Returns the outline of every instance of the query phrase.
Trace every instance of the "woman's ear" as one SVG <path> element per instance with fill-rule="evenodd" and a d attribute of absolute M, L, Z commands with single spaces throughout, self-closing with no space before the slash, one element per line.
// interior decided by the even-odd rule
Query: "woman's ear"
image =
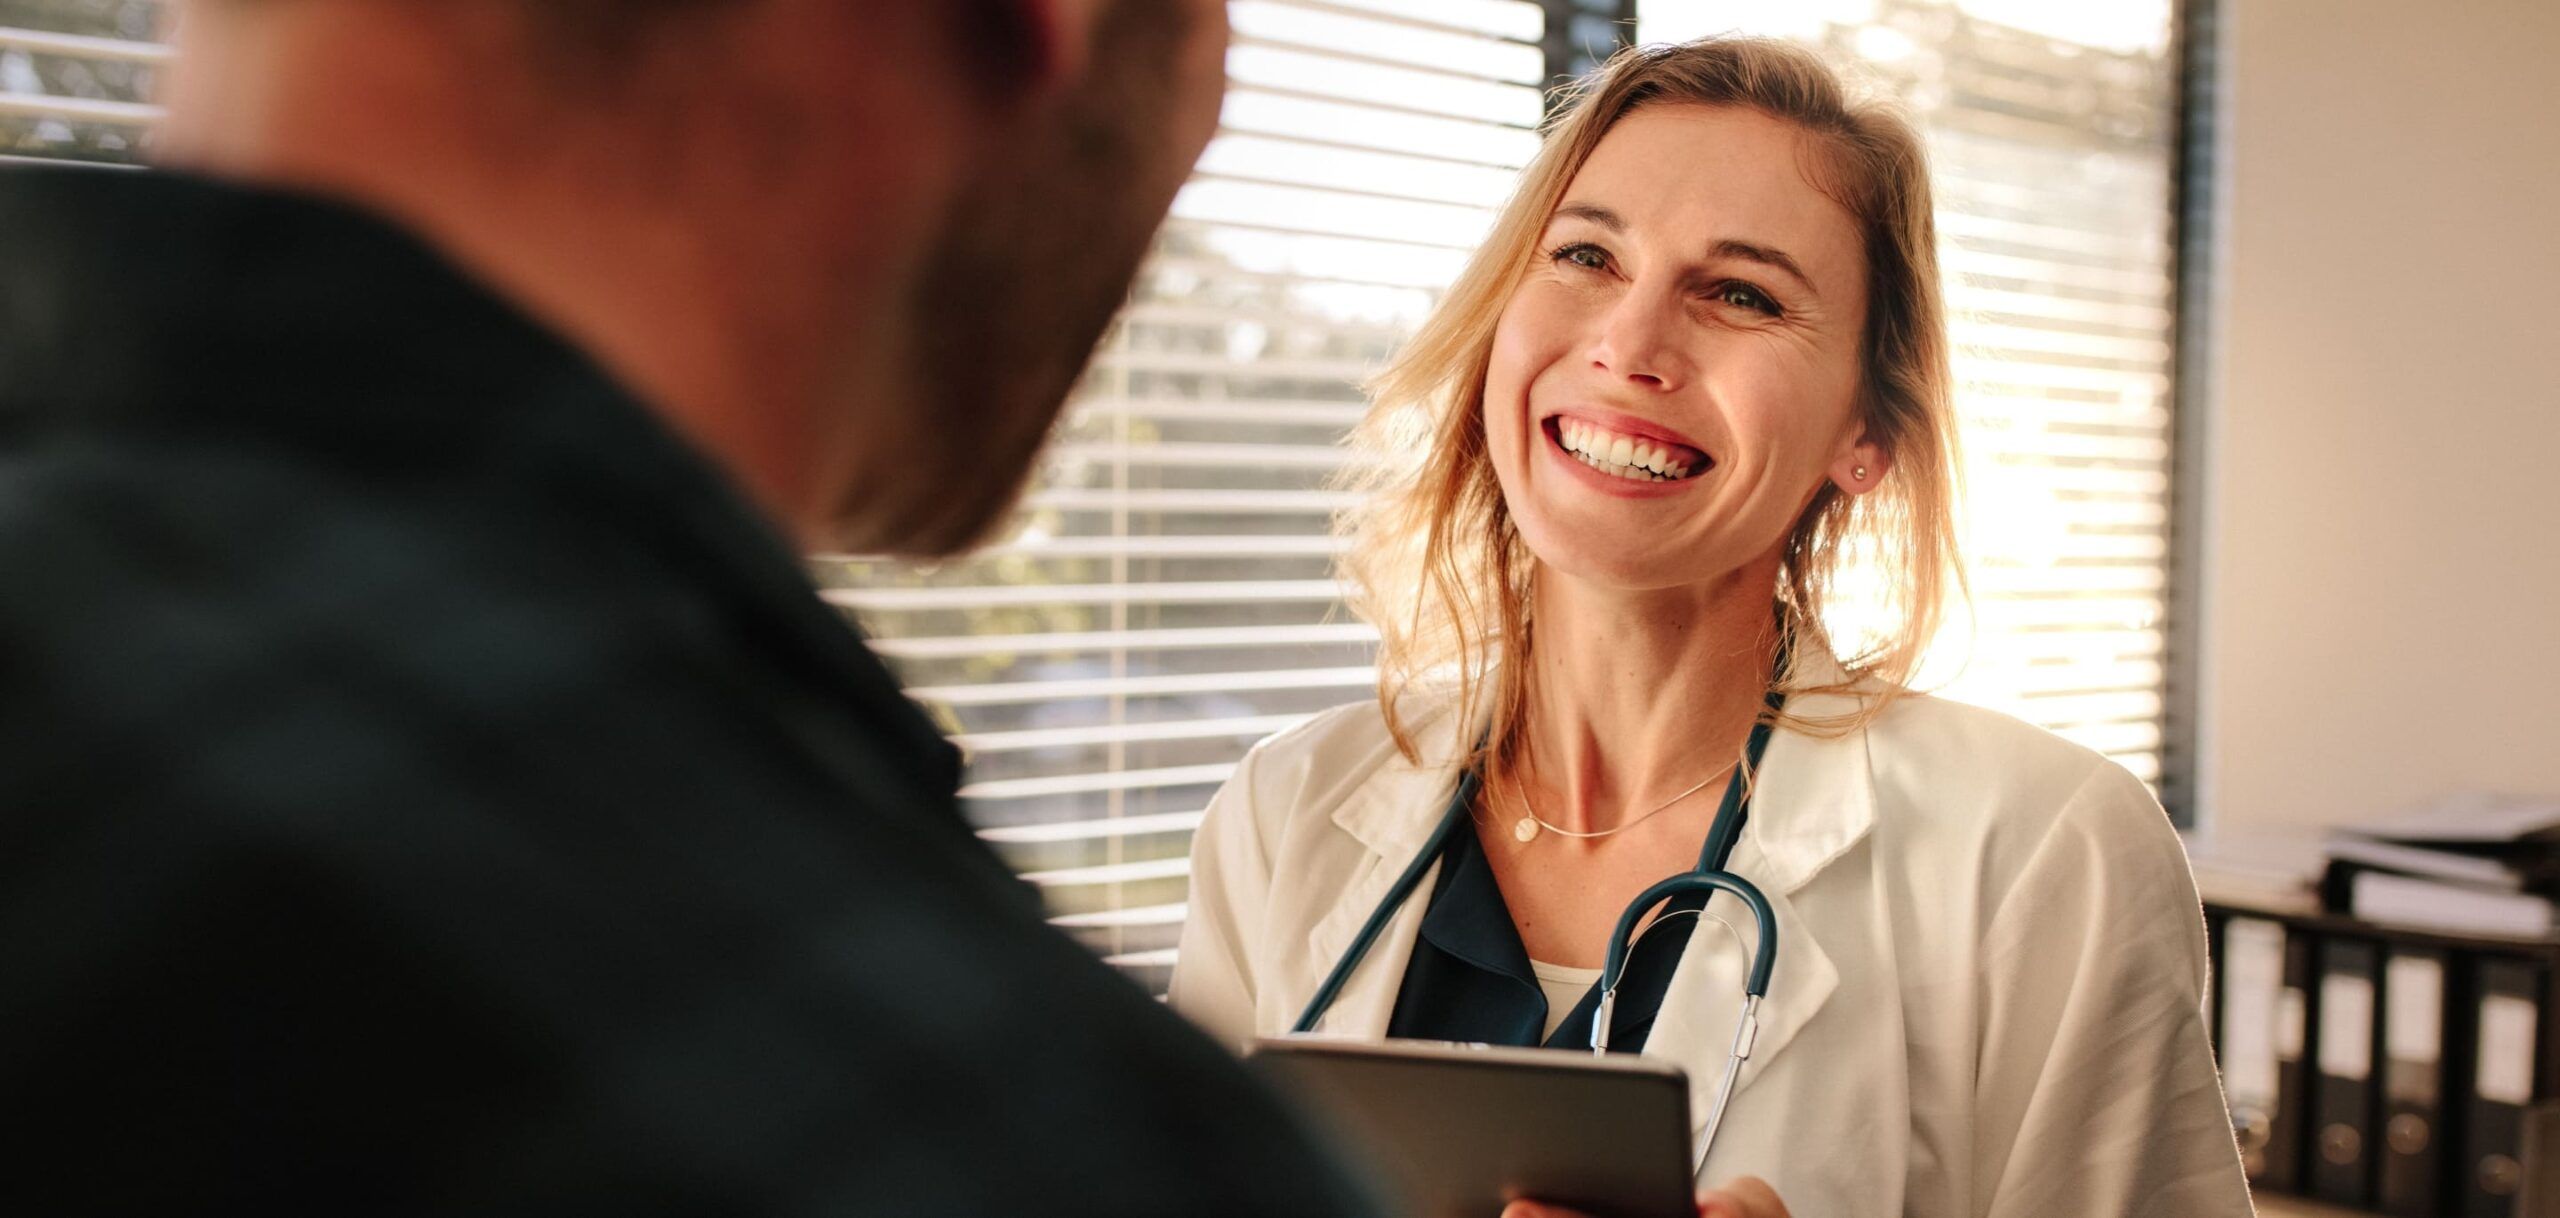
<path fill-rule="evenodd" d="M 1864 435 L 1835 461 L 1829 471 L 1830 478 L 1841 491 L 1852 496 L 1862 495 L 1879 487 L 1892 467 L 1891 453 L 1870 435 Z"/>

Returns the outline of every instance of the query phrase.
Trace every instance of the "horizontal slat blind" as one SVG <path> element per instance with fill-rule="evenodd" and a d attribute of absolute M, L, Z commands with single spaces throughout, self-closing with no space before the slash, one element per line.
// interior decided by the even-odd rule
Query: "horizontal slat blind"
<path fill-rule="evenodd" d="M 159 36 L 167 7 L 161 0 L 0 0 L 0 158 L 39 158 L 129 164 L 139 160 L 149 129 L 160 113 L 149 101 L 155 78 L 170 56 Z"/>
<path fill-rule="evenodd" d="M 972 758 L 963 799 L 986 840 L 1043 891 L 1060 925 L 1148 985 L 1162 988 L 1184 911 L 1188 841 L 1204 803 L 1251 743 L 1320 709 L 1368 696 L 1376 633 L 1343 611 L 1328 523 L 1347 499 L 1325 488 L 1351 458 L 1340 442 L 1365 409 L 1358 383 L 1374 373 L 1458 270 L 1536 147 L 1543 19 L 1536 4 L 1465 0 L 1234 0 L 1230 84 L 1220 130 L 1182 194 L 1122 317 L 1076 397 L 1009 535 L 985 552 L 926 571 L 843 557 L 817 563 L 831 600 L 855 612 L 919 697 L 943 713 Z"/>
<path fill-rule="evenodd" d="M 2168 5 L 2161 0 L 2101 5 L 1982 0 L 1646 0 L 1641 35 L 1651 41 L 1733 30 L 1802 38 L 1855 77 L 1900 96 L 1930 141 L 1967 464 L 1966 549 L 1975 601 L 1970 630 L 1962 618 L 1941 637 L 1928 671 L 1941 693 L 2014 713 L 2102 751 L 2157 784 L 2162 758 L 2171 448 L 2169 378 L 2174 332 L 2170 205 L 2176 131 Z"/>

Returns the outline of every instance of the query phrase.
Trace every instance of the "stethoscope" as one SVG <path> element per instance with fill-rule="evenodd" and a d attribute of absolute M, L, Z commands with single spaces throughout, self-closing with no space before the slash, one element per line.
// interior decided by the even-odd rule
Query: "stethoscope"
<path fill-rule="evenodd" d="M 1758 1027 L 1757 1011 L 1767 992 L 1776 952 L 1777 928 L 1768 900 L 1754 885 L 1725 869 L 1747 817 L 1751 780 L 1759 767 L 1783 694 L 1773 691 L 1766 700 L 1770 713 L 1755 724 L 1748 741 L 1745 760 L 1729 782 L 1695 870 L 1666 878 L 1648 888 L 1624 909 L 1607 944 L 1601 981 L 1602 991 L 1592 1022 L 1591 1047 L 1595 1054 L 1607 1054 L 1616 994 L 1644 916 L 1662 902 L 1689 893 L 1729 892 L 1748 907 L 1759 931 L 1731 1049 L 1694 1156 L 1693 1172 L 1702 1170 L 1729 1102 L 1740 1068 L 1753 1051 Z M 1393 883 L 1316 992 L 1292 1029 L 1295 1034 L 1312 1032 L 1388 922 L 1417 889 L 1457 826 L 1472 819 L 1470 810 L 1482 779 L 1472 768 L 1463 775 L 1440 823 Z M 1645 934 L 1673 916 L 1704 913 L 1678 910 L 1644 928 Z"/>

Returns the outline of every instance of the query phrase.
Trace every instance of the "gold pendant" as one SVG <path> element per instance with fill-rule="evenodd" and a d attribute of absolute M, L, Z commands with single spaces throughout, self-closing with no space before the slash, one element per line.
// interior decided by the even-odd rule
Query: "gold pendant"
<path fill-rule="evenodd" d="M 1516 841 L 1525 844 L 1537 837 L 1540 831 L 1539 823 L 1532 817 L 1524 816 L 1515 823 L 1514 834 Z"/>

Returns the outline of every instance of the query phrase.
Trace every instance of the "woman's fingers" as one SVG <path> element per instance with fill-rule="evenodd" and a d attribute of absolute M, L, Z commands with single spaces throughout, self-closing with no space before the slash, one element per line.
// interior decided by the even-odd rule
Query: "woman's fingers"
<path fill-rule="evenodd" d="M 1727 1182 L 1717 1189 L 1701 1195 L 1699 1199 L 1699 1218 L 1791 1218 L 1788 1209 L 1771 1186 L 1757 1177 L 1741 1177 Z"/>

